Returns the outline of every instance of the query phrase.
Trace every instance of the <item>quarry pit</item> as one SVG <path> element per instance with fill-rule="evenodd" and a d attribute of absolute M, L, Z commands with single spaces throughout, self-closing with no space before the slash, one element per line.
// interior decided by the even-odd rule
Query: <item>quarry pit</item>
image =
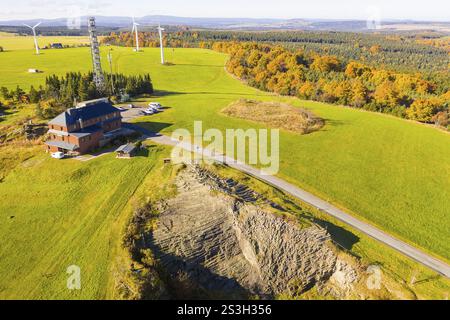
<path fill-rule="evenodd" d="M 317 284 L 324 283 L 332 277 L 338 264 L 338 257 L 330 241 L 330 236 L 324 228 L 314 224 L 305 227 L 276 215 L 270 208 L 278 206 L 264 199 L 257 193 L 231 179 L 222 179 L 213 173 L 198 166 L 189 166 L 178 174 L 176 181 L 177 196 L 162 203 L 160 216 L 157 226 L 151 235 L 149 245 L 168 279 L 168 286 L 177 290 L 170 290 L 174 298 L 195 298 L 246 299 L 254 297 L 270 299 L 286 293 L 291 294 L 305 292 Z"/>

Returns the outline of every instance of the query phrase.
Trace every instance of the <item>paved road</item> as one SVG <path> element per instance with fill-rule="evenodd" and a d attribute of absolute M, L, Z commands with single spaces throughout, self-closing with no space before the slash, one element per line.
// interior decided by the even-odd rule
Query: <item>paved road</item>
<path fill-rule="evenodd" d="M 450 266 L 446 263 L 402 241 L 395 238 L 373 226 L 356 218 L 308 192 L 301 189 L 277 177 L 264 175 L 259 170 L 245 164 L 223 155 L 212 155 L 210 151 L 199 146 L 188 144 L 181 144 L 181 148 L 198 153 L 203 153 L 204 155 L 235 169 L 250 175 L 275 187 L 283 191 L 331 216 L 373 238 L 385 244 L 420 263 L 445 276 L 450 279 Z M 142 132 L 148 139 L 163 145 L 176 146 L 177 142 L 166 136 L 152 133 L 144 129 L 131 126 Z"/>

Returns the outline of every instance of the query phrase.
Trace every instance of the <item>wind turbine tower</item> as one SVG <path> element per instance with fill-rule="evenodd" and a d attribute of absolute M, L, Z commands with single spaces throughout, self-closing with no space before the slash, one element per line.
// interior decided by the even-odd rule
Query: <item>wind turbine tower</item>
<path fill-rule="evenodd" d="M 34 26 L 33 27 L 29 25 L 25 24 L 24 25 L 32 30 L 33 34 L 35 47 L 36 51 L 36 55 L 39 55 L 40 53 L 40 51 L 37 39 L 36 30 L 36 28 L 43 22 L 39 22 Z"/>
<path fill-rule="evenodd" d="M 90 17 L 88 23 L 88 27 L 90 38 L 91 50 L 93 66 L 94 81 L 98 90 L 101 91 L 105 88 L 105 80 L 101 65 L 100 53 L 98 40 L 96 30 L 95 17 Z"/>
<path fill-rule="evenodd" d="M 138 30 L 138 26 L 141 24 L 137 23 L 136 22 L 134 16 L 133 18 L 133 26 L 132 33 L 135 32 L 136 43 L 136 47 L 135 51 L 138 52 L 139 52 L 140 48 L 139 47 L 139 41 Z"/>
<path fill-rule="evenodd" d="M 159 24 L 158 28 L 160 40 L 161 57 L 161 64 L 165 65 L 164 52 L 163 37 L 162 32 L 166 29 L 162 28 Z"/>

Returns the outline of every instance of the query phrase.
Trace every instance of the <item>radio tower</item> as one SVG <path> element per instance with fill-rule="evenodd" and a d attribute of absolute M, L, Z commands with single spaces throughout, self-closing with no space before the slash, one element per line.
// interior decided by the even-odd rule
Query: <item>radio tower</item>
<path fill-rule="evenodd" d="M 97 36 L 96 32 L 95 17 L 89 17 L 88 27 L 90 38 L 93 67 L 94 81 L 98 90 L 103 91 L 105 87 L 105 81 L 101 65 L 99 45 Z"/>

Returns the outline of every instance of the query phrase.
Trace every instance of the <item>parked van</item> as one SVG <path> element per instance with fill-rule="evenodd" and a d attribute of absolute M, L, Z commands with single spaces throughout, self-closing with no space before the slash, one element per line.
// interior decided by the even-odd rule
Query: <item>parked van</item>
<path fill-rule="evenodd" d="M 51 154 L 51 157 L 55 159 L 63 159 L 65 158 L 65 154 L 62 152 L 55 152 Z"/>

